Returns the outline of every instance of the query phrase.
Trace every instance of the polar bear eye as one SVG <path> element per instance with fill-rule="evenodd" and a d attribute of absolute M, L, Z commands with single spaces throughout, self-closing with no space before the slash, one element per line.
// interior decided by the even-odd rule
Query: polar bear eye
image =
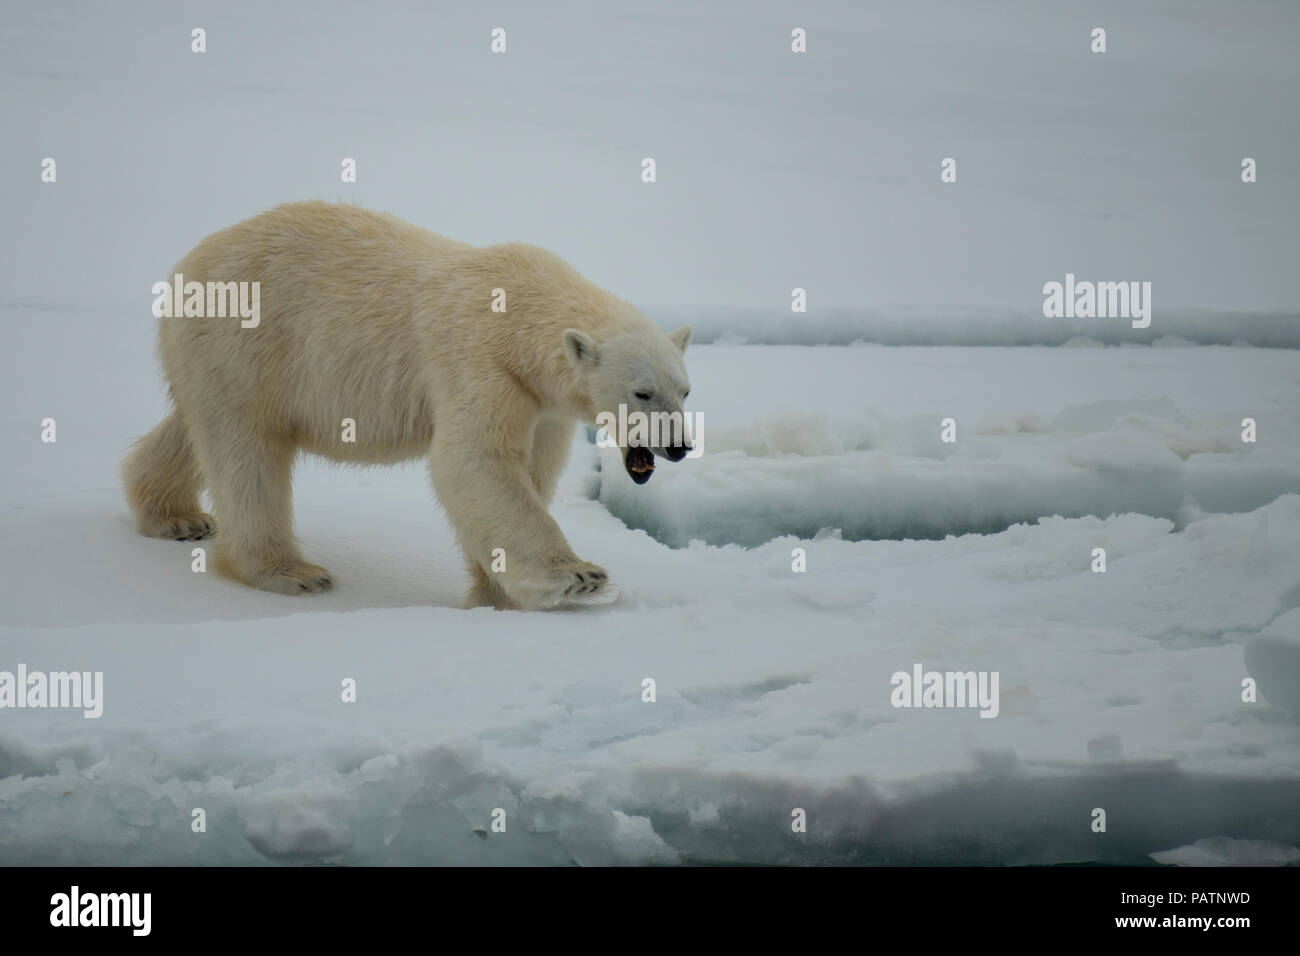
<path fill-rule="evenodd" d="M 634 393 L 636 398 L 642 401 L 648 401 L 652 398 L 651 393 L 638 391 Z"/>

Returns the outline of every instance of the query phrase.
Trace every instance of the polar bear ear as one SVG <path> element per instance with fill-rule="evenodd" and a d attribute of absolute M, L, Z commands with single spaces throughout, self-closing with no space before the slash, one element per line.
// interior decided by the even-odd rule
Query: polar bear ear
<path fill-rule="evenodd" d="M 675 344 L 682 353 L 684 353 L 691 340 L 692 334 L 692 328 L 688 325 L 684 325 L 669 335 L 670 340 Z"/>
<path fill-rule="evenodd" d="M 565 330 L 562 337 L 564 351 L 567 359 L 575 367 L 591 367 L 596 365 L 598 361 L 598 349 L 596 343 L 590 335 L 582 331 L 570 328 Z"/>

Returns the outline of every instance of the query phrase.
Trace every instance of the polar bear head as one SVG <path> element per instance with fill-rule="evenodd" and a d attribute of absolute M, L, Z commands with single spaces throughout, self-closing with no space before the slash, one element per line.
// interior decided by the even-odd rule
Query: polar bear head
<path fill-rule="evenodd" d="M 563 332 L 563 351 L 575 373 L 577 389 L 593 412 L 593 424 L 605 426 L 622 450 L 626 471 L 637 485 L 649 481 L 656 455 L 678 462 L 693 449 L 682 406 L 691 386 L 682 359 L 691 338 L 691 328 L 686 325 L 667 335 L 647 321 L 643 327 L 620 330 L 598 342 L 588 333 L 571 327 Z"/>

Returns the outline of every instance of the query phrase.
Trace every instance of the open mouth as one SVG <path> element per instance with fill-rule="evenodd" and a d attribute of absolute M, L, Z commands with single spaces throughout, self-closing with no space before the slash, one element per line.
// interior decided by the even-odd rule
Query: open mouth
<path fill-rule="evenodd" d="M 626 471 L 635 483 L 642 484 L 648 481 L 654 470 L 654 455 L 648 448 L 637 446 L 630 446 L 625 448 L 624 455 Z"/>

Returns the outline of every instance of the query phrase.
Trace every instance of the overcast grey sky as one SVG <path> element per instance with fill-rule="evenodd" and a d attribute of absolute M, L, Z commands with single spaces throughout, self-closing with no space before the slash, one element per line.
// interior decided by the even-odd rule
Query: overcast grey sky
<path fill-rule="evenodd" d="M 596 282 L 639 304 L 783 306 L 795 285 L 808 289 L 810 307 L 959 306 L 1038 308 L 1043 283 L 1073 272 L 1083 279 L 1152 281 L 1155 308 L 1295 310 L 1294 275 L 1300 250 L 1300 3 L 1284 2 L 732 2 L 428 4 L 378 1 L 364 4 L 162 3 L 7 5 L 0 37 L 0 108 L 8 141 L 0 157 L 0 202 L 8 225 L 0 254 L 0 296 L 98 297 L 131 309 L 151 328 L 149 286 L 204 235 L 284 200 L 344 197 L 469 242 L 527 241 L 553 248 Z M 342 157 L 358 160 L 358 183 L 339 182 Z M 41 158 L 57 159 L 57 184 L 40 182 Z M 1090 31 L 1105 27 L 1109 52 L 1090 53 Z M 1259 182 L 1241 183 L 1242 157 L 1257 159 Z M 956 158 L 957 183 L 940 184 L 939 162 Z M 791 53 L 790 29 L 807 29 L 807 53 Z M 492 27 L 508 31 L 505 54 L 489 52 Z M 207 53 L 190 52 L 190 30 L 207 30 Z M 641 159 L 656 159 L 658 182 L 641 182 Z"/>

